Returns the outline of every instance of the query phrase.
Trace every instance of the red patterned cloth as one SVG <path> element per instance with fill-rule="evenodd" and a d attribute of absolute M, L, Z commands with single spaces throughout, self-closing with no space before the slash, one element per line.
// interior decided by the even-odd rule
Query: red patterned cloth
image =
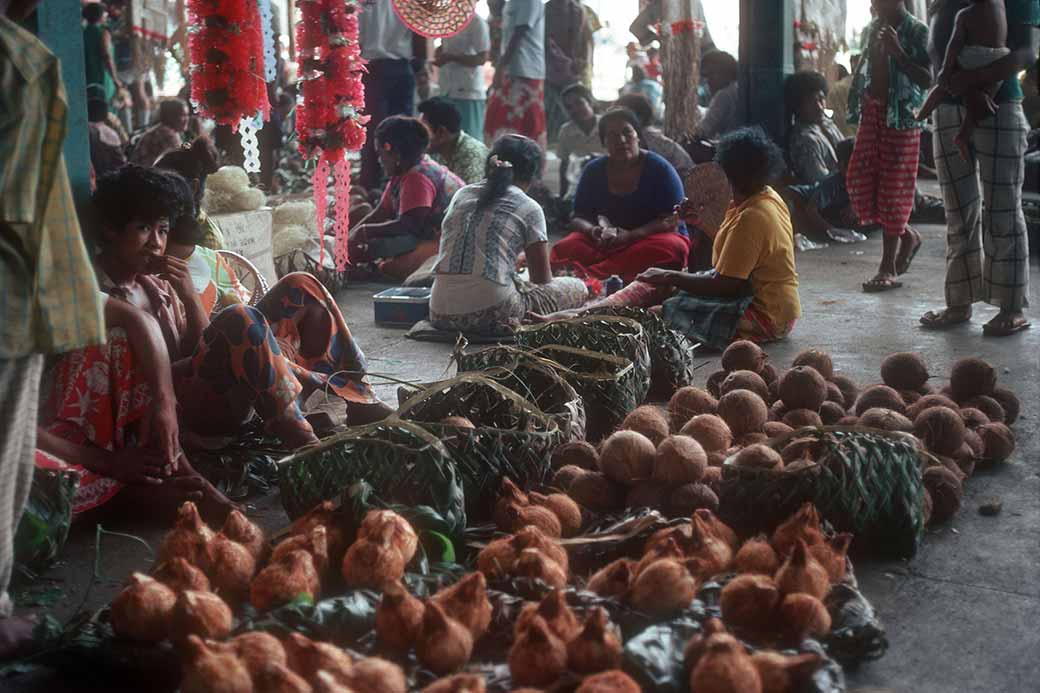
<path fill-rule="evenodd" d="M 501 85 L 492 91 L 488 99 L 485 123 L 485 140 L 489 143 L 506 134 L 520 134 L 536 141 L 545 149 L 547 145 L 544 81 L 503 75 Z"/>

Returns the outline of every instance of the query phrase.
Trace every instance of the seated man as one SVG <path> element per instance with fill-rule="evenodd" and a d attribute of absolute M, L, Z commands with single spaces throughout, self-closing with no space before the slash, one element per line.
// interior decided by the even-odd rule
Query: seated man
<path fill-rule="evenodd" d="M 572 200 L 586 163 L 591 159 L 604 153 L 604 147 L 600 139 L 598 129 L 599 117 L 595 111 L 595 100 L 592 94 L 584 85 L 574 84 L 563 90 L 561 98 L 570 119 L 561 127 L 557 140 L 557 155 L 560 161 L 559 176 L 559 197 Z"/>
<path fill-rule="evenodd" d="M 179 99 L 172 98 L 159 102 L 159 122 L 144 133 L 133 147 L 130 162 L 141 166 L 152 167 L 157 159 L 168 152 L 178 149 L 183 145 L 185 132 L 189 126 L 190 114 L 187 104 Z"/>
<path fill-rule="evenodd" d="M 723 348 L 734 339 L 747 339 L 762 343 L 786 338 L 801 313 L 791 225 L 786 205 L 769 183 L 782 169 L 782 152 L 760 128 L 741 128 L 720 140 L 716 160 L 724 171 L 733 190 L 734 199 L 714 240 L 712 271 L 693 274 L 669 269 L 653 268 L 642 273 L 637 280 L 620 291 L 589 306 L 585 310 L 613 306 L 660 307 L 664 320 L 673 328 L 711 348 Z M 557 313 L 549 316 L 529 315 L 530 320 L 541 321 L 569 317 L 572 313 Z"/>
<path fill-rule="evenodd" d="M 483 181 L 485 163 L 489 151 L 482 141 L 476 139 L 462 130 L 462 117 L 457 107 L 450 100 L 440 97 L 435 97 L 422 102 L 418 107 L 421 118 L 431 132 L 430 150 L 432 159 L 445 166 L 468 185 Z"/>

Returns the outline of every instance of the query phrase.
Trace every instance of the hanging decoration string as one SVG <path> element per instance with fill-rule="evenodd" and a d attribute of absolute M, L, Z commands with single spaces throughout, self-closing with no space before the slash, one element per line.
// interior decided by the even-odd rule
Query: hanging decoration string
<path fill-rule="evenodd" d="M 296 28 L 300 57 L 301 96 L 297 107 L 296 122 L 299 147 L 304 156 L 317 162 L 313 179 L 313 190 L 319 235 L 320 262 L 324 262 L 324 235 L 328 205 L 328 186 L 330 174 L 334 174 L 335 220 L 333 224 L 336 239 L 335 252 L 337 270 L 343 271 L 348 265 L 350 169 L 345 153 L 360 150 L 365 142 L 365 126 L 369 118 L 364 114 L 365 98 L 362 77 L 365 63 L 360 54 L 358 14 L 361 10 L 358 0 L 298 0 L 301 19 Z"/>
<path fill-rule="evenodd" d="M 243 169 L 249 173 L 259 173 L 261 169 L 260 153 L 258 135 L 263 126 L 263 117 L 258 114 L 250 118 L 244 118 L 240 121 L 239 129 L 244 158 Z"/>
<path fill-rule="evenodd" d="M 267 83 L 275 81 L 277 74 L 277 58 L 274 38 L 273 15 L 271 0 L 259 0 L 260 19 L 262 26 L 263 53 L 264 63 L 264 78 Z"/>

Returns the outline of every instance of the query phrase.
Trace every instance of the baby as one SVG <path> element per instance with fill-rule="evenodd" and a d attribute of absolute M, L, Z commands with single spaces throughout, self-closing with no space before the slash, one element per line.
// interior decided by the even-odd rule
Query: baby
<path fill-rule="evenodd" d="M 1010 51 L 1006 45 L 1008 27 L 1004 0 L 973 0 L 970 5 L 957 13 L 953 33 L 947 46 L 942 67 L 937 77 L 937 84 L 929 93 L 917 117 L 925 121 L 949 94 L 948 83 L 957 67 L 967 70 L 985 67 L 1008 55 Z M 954 141 L 965 161 L 970 158 L 970 144 L 972 135 L 977 125 L 982 119 L 996 113 L 997 107 L 994 97 L 1001 84 L 996 83 L 984 90 L 969 92 L 962 96 L 968 112 Z"/>

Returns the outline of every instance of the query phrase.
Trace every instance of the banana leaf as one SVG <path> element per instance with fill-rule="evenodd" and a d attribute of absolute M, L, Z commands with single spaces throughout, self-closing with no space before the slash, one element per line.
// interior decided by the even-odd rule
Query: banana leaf
<path fill-rule="evenodd" d="M 217 450 L 189 450 L 186 454 L 193 468 L 197 471 L 227 497 L 235 501 L 242 501 L 253 497 L 267 494 L 278 486 L 278 461 L 289 452 L 284 448 L 279 439 L 265 433 L 261 423 L 258 419 L 230 444 Z"/>
<path fill-rule="evenodd" d="M 14 540 L 14 559 L 31 571 L 38 571 L 48 566 L 56 560 L 65 544 L 72 520 L 72 503 L 79 481 L 78 475 L 70 471 L 58 471 L 35 468 L 33 480 L 26 506 L 18 524 Z"/>

